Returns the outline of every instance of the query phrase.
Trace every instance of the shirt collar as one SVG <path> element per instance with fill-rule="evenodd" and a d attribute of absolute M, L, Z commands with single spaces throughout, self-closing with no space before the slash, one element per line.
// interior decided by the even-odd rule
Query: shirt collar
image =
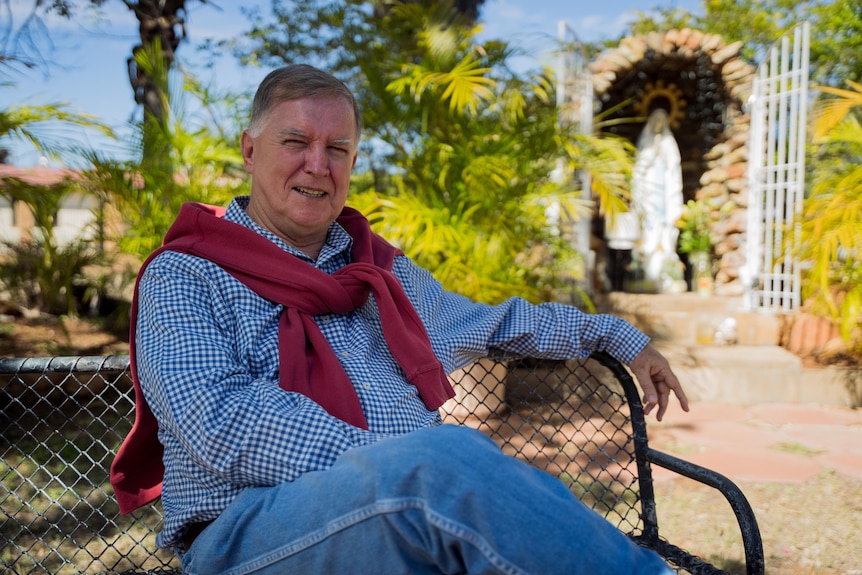
<path fill-rule="evenodd" d="M 344 254 L 345 263 L 349 263 L 353 240 L 343 227 L 338 222 L 333 222 L 329 228 L 326 241 L 316 261 L 301 251 L 288 244 L 276 235 L 261 226 L 252 220 L 246 211 L 249 201 L 249 196 L 237 196 L 230 203 L 226 211 L 224 219 L 244 226 L 256 232 L 274 243 L 289 253 L 311 263 L 319 268 L 329 260 Z"/>

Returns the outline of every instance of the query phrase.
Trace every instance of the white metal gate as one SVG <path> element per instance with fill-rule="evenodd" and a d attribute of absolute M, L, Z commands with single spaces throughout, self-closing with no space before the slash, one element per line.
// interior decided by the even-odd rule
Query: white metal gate
<path fill-rule="evenodd" d="M 800 281 L 799 264 L 793 257 L 793 246 L 798 242 L 801 211 L 804 194 L 810 26 L 805 21 L 773 45 L 760 65 L 753 86 L 751 106 L 751 129 L 749 145 L 749 195 L 746 270 L 746 303 L 748 308 L 787 312 L 798 308 L 800 301 Z"/>

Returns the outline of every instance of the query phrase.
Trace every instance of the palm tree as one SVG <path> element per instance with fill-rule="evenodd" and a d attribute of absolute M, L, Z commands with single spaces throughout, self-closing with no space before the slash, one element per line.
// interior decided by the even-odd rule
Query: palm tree
<path fill-rule="evenodd" d="M 140 43 L 133 48 L 131 56 L 128 60 L 128 72 L 136 103 L 143 106 L 145 118 L 149 117 L 158 123 L 164 121 L 167 110 L 164 106 L 165 97 L 161 83 L 151 73 L 149 68 L 141 65 L 141 54 L 158 52 L 163 68 L 170 69 L 175 61 L 175 54 L 185 36 L 186 30 L 185 16 L 186 12 L 185 0 L 123 0 L 124 4 L 132 11 L 139 22 Z M 150 59 L 150 55 L 145 55 L 144 59 Z"/>
<path fill-rule="evenodd" d="M 99 255 L 88 240 L 78 240 L 62 244 L 54 237 L 54 222 L 63 198 L 74 193 L 87 193 L 80 183 L 68 177 L 53 185 L 37 186 L 16 178 L 5 178 L 0 185 L 0 195 L 12 204 L 18 200 L 28 206 L 34 218 L 34 234 L 32 239 L 4 246 L 11 257 L 4 257 L 2 278 L 6 288 L 18 295 L 20 304 L 47 312 L 74 314 L 76 310 L 76 301 L 73 290 L 80 278 L 83 268 L 97 260 Z M 55 135 L 57 123 L 94 129 L 113 138 L 113 132 L 93 116 L 71 112 L 63 103 L 42 105 L 16 104 L 0 111 L 0 142 L 14 139 L 30 143 L 43 154 L 49 157 L 71 159 L 84 157 L 88 152 L 76 146 L 71 146 Z"/>
<path fill-rule="evenodd" d="M 101 255 L 94 241 L 87 236 L 67 242 L 59 242 L 54 232 L 56 216 L 64 199 L 69 195 L 86 193 L 78 179 L 68 175 L 59 182 L 48 185 L 34 185 L 17 178 L 6 178 L 0 187 L 0 196 L 12 203 L 19 201 L 29 206 L 35 224 L 30 239 L 4 244 L 4 251 L 12 257 L 5 257 L 0 264 L 0 278 L 4 286 L 13 296 L 19 305 L 51 314 L 75 315 L 79 306 L 74 288 L 84 285 L 83 272 L 84 268 L 99 261 Z"/>
<path fill-rule="evenodd" d="M 148 115 L 137 125 L 136 137 L 127 143 L 132 160 L 124 162 L 103 159 L 94 154 L 90 159 L 93 169 L 87 173 L 88 186 L 102 194 L 105 202 L 113 205 L 122 217 L 124 225 L 115 239 L 123 252 L 143 259 L 160 245 L 183 202 L 194 201 L 221 205 L 245 189 L 246 184 L 241 155 L 237 145 L 240 136 L 225 127 L 243 125 L 238 116 L 218 123 L 217 109 L 228 108 L 238 115 L 247 107 L 240 97 L 227 95 L 223 97 L 210 93 L 193 78 L 168 69 L 161 55 L 160 43 L 157 39 L 149 49 L 137 53 L 137 65 L 159 88 L 157 92 L 162 99 L 160 107 L 164 111 L 160 120 Z M 209 112 L 213 122 L 200 124 L 186 115 L 185 100 L 187 96 L 197 98 L 204 110 Z"/>
<path fill-rule="evenodd" d="M 94 129 L 107 136 L 114 137 L 110 128 L 99 121 L 95 116 L 73 112 L 63 102 L 39 105 L 14 104 L 6 109 L 0 109 L 0 143 L 14 139 L 30 143 L 44 155 L 52 157 L 66 157 L 78 155 L 81 150 L 71 147 L 61 138 L 57 136 L 57 132 L 48 129 L 52 126 L 56 127 L 57 123 Z"/>

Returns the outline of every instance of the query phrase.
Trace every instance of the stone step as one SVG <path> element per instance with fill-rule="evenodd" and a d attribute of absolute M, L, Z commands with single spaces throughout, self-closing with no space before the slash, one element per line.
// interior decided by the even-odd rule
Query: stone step
<path fill-rule="evenodd" d="M 614 292 L 604 297 L 597 305 L 603 311 L 625 318 L 655 340 L 689 343 L 712 343 L 717 339 L 721 341 L 734 341 L 742 345 L 773 346 L 779 343 L 781 320 L 778 315 L 745 310 L 740 296 L 703 296 L 690 292 L 679 294 L 637 294 Z"/>
<path fill-rule="evenodd" d="M 842 367 L 805 367 L 799 356 L 779 345 L 783 316 L 746 310 L 741 297 L 701 296 L 695 293 L 673 294 L 634 294 L 613 292 L 597 303 L 598 310 L 625 318 L 651 337 L 655 346 L 667 357 L 684 386 L 689 400 L 744 404 L 773 403 L 803 403 L 852 407 L 862 407 L 862 373 Z M 731 317 L 735 325 L 733 337 L 727 338 L 723 326 Z"/>
<path fill-rule="evenodd" d="M 862 406 L 862 374 L 856 371 L 835 367 L 805 368 L 798 356 L 778 346 L 722 345 L 685 345 L 677 343 L 656 342 L 656 346 L 668 359 L 684 387 L 688 398 L 693 401 L 709 401 L 734 404 L 799 403 L 856 407 Z"/>

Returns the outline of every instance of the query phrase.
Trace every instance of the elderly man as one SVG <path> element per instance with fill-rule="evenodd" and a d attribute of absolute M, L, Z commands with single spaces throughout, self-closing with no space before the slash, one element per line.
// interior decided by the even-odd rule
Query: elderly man
<path fill-rule="evenodd" d="M 367 219 L 345 205 L 361 129 L 360 114 L 352 93 L 335 77 L 309 66 L 296 65 L 271 71 L 256 92 L 251 121 L 242 138 L 242 154 L 252 181 L 250 196 L 235 198 L 226 210 L 195 204 L 185 205 L 166 238 L 140 271 L 133 307 L 131 353 L 137 400 L 136 422 L 112 467 L 112 482 L 124 513 L 162 495 L 166 523 L 156 543 L 178 553 L 186 574 L 356 574 L 493 573 L 548 575 L 558 573 L 660 573 L 668 570 L 658 556 L 640 548 L 580 502 L 557 479 L 502 453 L 493 442 L 475 430 L 442 424 L 437 408 L 453 394 L 445 374 L 491 352 L 565 358 L 605 350 L 631 366 L 643 389 L 646 411 L 657 407 L 661 418 L 672 391 L 687 410 L 686 398 L 665 359 L 649 345 L 646 337 L 622 320 L 556 304 L 532 305 L 516 297 L 498 306 L 481 305 L 443 290 L 434 278 L 370 230 Z"/>

